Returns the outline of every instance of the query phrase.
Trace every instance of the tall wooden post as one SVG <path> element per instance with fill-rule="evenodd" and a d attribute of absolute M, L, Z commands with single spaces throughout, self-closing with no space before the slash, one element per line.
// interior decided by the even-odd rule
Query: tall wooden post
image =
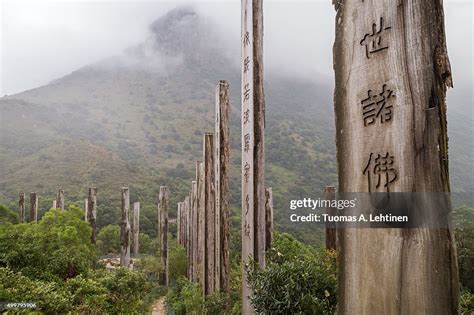
<path fill-rule="evenodd" d="M 207 295 L 215 292 L 216 262 L 215 253 L 216 255 L 216 231 L 215 218 L 216 214 L 215 209 L 215 185 L 214 152 L 214 134 L 205 134 L 203 146 L 204 148 L 204 154 L 203 158 L 204 162 L 205 192 L 205 266 L 205 276 L 206 280 L 205 293 Z"/>
<path fill-rule="evenodd" d="M 56 201 L 56 207 L 62 210 L 64 210 L 65 206 L 64 197 L 64 190 L 60 190 L 62 189 L 58 190 Z"/>
<path fill-rule="evenodd" d="M 178 202 L 177 213 L 177 240 L 178 244 L 182 246 L 183 244 L 183 202 Z"/>
<path fill-rule="evenodd" d="M 87 219 L 88 213 L 88 198 L 85 198 L 84 201 L 84 219 L 87 223 L 88 221 L 88 217 Z"/>
<path fill-rule="evenodd" d="M 201 285 L 203 292 L 205 292 L 206 285 L 205 280 L 205 253 L 205 191 L 204 168 L 204 163 L 198 161 L 196 166 L 197 174 L 197 202 L 198 224 L 198 258 L 197 262 L 198 272 L 197 271 L 198 280 Z"/>
<path fill-rule="evenodd" d="M 186 248 L 187 259 L 188 265 L 187 276 L 189 280 L 192 280 L 192 232 L 193 228 L 192 223 L 192 207 L 191 203 L 192 197 L 192 191 L 190 191 L 188 196 L 185 198 L 186 212 L 186 223 L 187 221 L 186 228 L 186 241 L 187 239 Z"/>
<path fill-rule="evenodd" d="M 215 188 L 216 202 L 215 200 L 216 216 L 216 290 L 219 290 L 227 295 L 227 300 L 229 301 L 230 287 L 230 256 L 229 251 L 230 221 L 230 203 L 229 180 L 230 135 L 229 118 L 230 111 L 229 90 L 229 84 L 225 81 L 219 81 L 216 88 L 216 113 L 215 136 L 215 180 L 216 178 Z M 226 303 L 227 311 L 230 311 L 230 302 Z"/>
<path fill-rule="evenodd" d="M 189 196 L 186 196 L 184 202 L 183 201 L 184 221 L 184 247 L 186 250 L 187 257 L 189 255 L 188 250 L 189 248 L 188 243 L 189 245 L 189 217 L 190 211 L 189 202 L 190 204 Z"/>
<path fill-rule="evenodd" d="M 334 222 L 326 222 L 326 249 L 335 250 L 337 249 L 337 236 L 336 223 Z M 334 186 L 326 186 L 324 192 L 325 192 L 324 196 L 325 200 L 334 200 L 335 198 L 335 190 L 336 190 Z M 330 207 L 326 207 L 326 213 L 330 214 L 331 216 L 336 215 L 335 210 L 334 208 L 329 206 Z"/>
<path fill-rule="evenodd" d="M 139 231 L 140 211 L 140 202 L 134 202 L 133 204 L 133 208 L 132 229 L 132 237 L 133 241 L 132 246 L 133 250 L 132 250 L 134 257 L 137 257 L 139 253 Z"/>
<path fill-rule="evenodd" d="M 164 271 L 160 275 L 160 284 L 168 286 L 169 277 L 168 254 L 168 219 L 169 197 L 169 191 L 167 186 L 161 186 L 159 192 L 159 201 L 158 205 L 159 219 L 159 223 L 160 231 L 159 229 L 160 241 L 160 260 Z"/>
<path fill-rule="evenodd" d="M 31 192 L 30 195 L 30 222 L 37 222 L 38 218 L 38 197 L 36 192 Z"/>
<path fill-rule="evenodd" d="M 199 245 L 198 240 L 198 233 L 199 229 L 198 220 L 198 200 L 197 196 L 198 192 L 197 187 L 197 177 L 196 180 L 192 182 L 192 200 L 191 204 L 192 208 L 192 237 L 191 235 L 192 243 L 192 281 L 196 282 L 198 279 L 199 266 L 198 263 L 198 249 Z M 198 167 L 195 168 L 198 169 Z"/>
<path fill-rule="evenodd" d="M 52 209 L 56 209 L 57 207 L 57 201 L 55 198 L 52 202 Z"/>
<path fill-rule="evenodd" d="M 265 179 L 264 175 L 265 163 L 264 137 L 265 119 L 265 107 L 263 77 L 263 0 L 242 0 L 242 92 L 241 96 L 242 102 L 242 263 L 243 267 L 242 288 L 242 314 L 250 314 L 254 312 L 249 299 L 251 293 L 247 283 L 247 277 L 245 269 L 250 259 L 255 260 L 262 269 L 265 265 Z"/>
<path fill-rule="evenodd" d="M 121 248 L 120 265 L 124 267 L 130 267 L 130 224 L 129 220 L 130 200 L 129 189 L 125 187 L 122 188 L 121 219 L 121 235 L 120 233 L 121 241 Z"/>
<path fill-rule="evenodd" d="M 339 192 L 383 192 L 387 194 L 394 192 L 449 192 L 446 110 L 445 96 L 447 87 L 452 86 L 450 66 L 447 54 L 442 0 L 366 1 L 336 1 L 336 38 L 334 48 L 334 66 L 336 77 L 335 100 Z M 389 228 L 385 229 L 350 229 L 338 230 L 339 252 L 339 314 L 457 314 L 459 293 L 456 254 L 452 230 L 448 228 L 422 228 L 400 229 Z M 427 217 L 416 218 L 429 221 L 430 216 L 441 215 L 440 207 L 423 200 L 419 207 Z M 444 204 L 449 204 L 448 196 Z"/>
<path fill-rule="evenodd" d="M 267 188 L 266 191 L 266 201 L 265 205 L 266 217 L 266 245 L 265 247 L 266 251 L 271 248 L 272 241 L 273 239 L 273 195 L 272 188 Z"/>
<path fill-rule="evenodd" d="M 25 221 L 25 193 L 20 193 L 19 196 L 19 221 L 20 223 L 24 223 Z"/>
<path fill-rule="evenodd" d="M 96 228 L 97 208 L 97 188 L 93 187 L 92 187 L 88 189 L 88 197 L 85 202 L 85 207 L 87 207 L 87 212 L 86 219 L 91 227 L 91 242 L 92 244 L 96 244 L 97 227 Z"/>

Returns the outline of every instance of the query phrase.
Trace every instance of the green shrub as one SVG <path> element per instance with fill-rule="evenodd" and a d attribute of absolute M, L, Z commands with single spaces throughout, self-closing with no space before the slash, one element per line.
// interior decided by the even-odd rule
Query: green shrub
<path fill-rule="evenodd" d="M 287 234 L 276 234 L 273 246 L 269 252 L 267 265 L 265 269 L 261 269 L 253 263 L 247 268 L 249 284 L 253 292 L 251 300 L 257 313 L 284 314 L 333 314 L 337 303 L 337 282 L 335 258 L 335 254 L 322 249 L 316 250 L 300 243 Z"/>
<path fill-rule="evenodd" d="M 169 250 L 169 279 L 170 283 L 174 282 L 181 277 L 185 277 L 187 273 L 187 258 L 185 249 L 182 246 L 178 245 L 174 242 L 171 242 Z"/>
<path fill-rule="evenodd" d="M 35 281 L 25 276 L 20 272 L 15 272 L 8 268 L 0 268 L 0 301 L 17 302 L 25 302 L 36 303 L 36 308 L 33 310 L 37 310 L 49 313 L 66 313 L 71 310 L 72 299 L 72 295 L 59 284 L 55 282 Z M 28 313 L 28 309 L 25 309 L 21 312 Z"/>
<path fill-rule="evenodd" d="M 203 302 L 203 293 L 199 284 L 191 282 L 185 278 L 180 278 L 176 281 L 176 285 L 168 292 L 167 298 L 167 302 L 169 305 L 177 315 L 199 315 L 203 314 L 204 307 Z"/>
<path fill-rule="evenodd" d="M 9 222 L 12 223 L 17 223 L 19 222 L 19 218 L 17 214 L 13 211 L 9 209 L 2 205 L 0 205 L 0 224 Z"/>
<path fill-rule="evenodd" d="M 466 290 L 462 292 L 460 299 L 460 314 L 465 315 L 470 315 L 474 314 L 474 294 L 470 293 L 470 292 Z"/>
<path fill-rule="evenodd" d="M 66 211 L 55 209 L 49 210 L 38 223 L 18 224 L 13 225 L 9 223 L 0 225 L 0 266 L 8 267 L 14 271 L 21 271 L 23 275 L 33 278 L 44 280 L 55 280 L 72 278 L 93 267 L 97 261 L 96 249 L 90 242 L 90 226 L 82 220 L 83 211 L 77 207 L 72 206 Z"/>

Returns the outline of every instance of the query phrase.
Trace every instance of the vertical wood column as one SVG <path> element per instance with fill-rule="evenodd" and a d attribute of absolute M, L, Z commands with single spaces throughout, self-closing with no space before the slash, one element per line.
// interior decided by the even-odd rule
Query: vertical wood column
<path fill-rule="evenodd" d="M 188 265 L 187 272 L 187 276 L 190 281 L 191 279 L 192 257 L 191 252 L 192 251 L 191 238 L 192 228 L 191 215 L 191 192 L 189 192 L 189 195 L 185 198 L 186 226 L 186 252 Z"/>
<path fill-rule="evenodd" d="M 271 247 L 272 242 L 273 238 L 273 195 L 272 188 L 267 188 L 266 191 L 266 201 L 265 205 L 266 215 L 266 251 L 270 249 Z"/>
<path fill-rule="evenodd" d="M 215 201 L 216 213 L 216 289 L 227 294 L 227 301 L 226 306 L 228 313 L 230 310 L 230 256 L 229 251 L 230 221 L 230 203 L 229 180 L 230 137 L 229 116 L 230 112 L 229 89 L 229 85 L 227 81 L 219 81 L 216 90 L 216 113 L 215 136 L 215 177 L 216 181 L 215 186 L 216 203 Z"/>
<path fill-rule="evenodd" d="M 177 231 L 177 243 L 180 245 L 182 245 L 182 233 L 181 228 L 182 230 L 182 226 L 181 207 L 182 203 L 180 202 L 178 202 L 177 207 L 177 217 L 176 221 Z"/>
<path fill-rule="evenodd" d="M 168 286 L 169 282 L 169 277 L 168 254 L 168 219 L 169 197 L 169 191 L 167 186 L 161 186 L 159 192 L 158 204 L 159 220 L 160 232 L 159 230 L 160 240 L 160 254 L 161 264 L 164 270 L 160 276 L 160 284 Z"/>
<path fill-rule="evenodd" d="M 192 241 L 192 279 L 195 283 L 198 279 L 198 274 L 199 270 L 198 261 L 198 249 L 199 245 L 198 240 L 198 233 L 199 229 L 198 220 L 198 200 L 197 196 L 198 192 L 197 187 L 197 180 L 192 182 L 192 237 L 191 235 Z"/>
<path fill-rule="evenodd" d="M 326 222 L 326 249 L 333 250 L 337 250 L 337 234 L 336 223 L 334 222 Z M 335 194 L 336 190 L 334 186 L 326 186 L 324 192 L 324 196 L 325 200 L 334 200 L 335 198 Z M 334 216 L 336 213 L 336 209 L 330 206 L 328 206 L 327 208 L 326 206 L 326 211 L 329 215 Z"/>
<path fill-rule="evenodd" d="M 337 12 L 334 50 L 336 132 L 339 192 L 366 192 L 372 195 L 381 194 L 392 197 L 395 192 L 417 193 L 424 192 L 438 192 L 444 201 L 435 204 L 429 197 L 417 203 L 417 211 L 410 214 L 410 221 L 421 223 L 428 222 L 443 215 L 443 204 L 449 204 L 449 187 L 447 130 L 445 97 L 447 88 L 452 86 L 451 70 L 447 54 L 444 24 L 443 0 L 399 1 L 377 0 L 354 1 L 334 1 Z M 453 234 L 451 228 L 369 229 L 338 229 L 339 255 L 339 314 L 458 314 L 459 294 L 457 261 Z"/>
<path fill-rule="evenodd" d="M 96 225 L 97 213 L 97 188 L 91 186 L 88 190 L 88 194 L 87 203 L 85 200 L 85 206 L 87 206 L 87 210 L 86 221 L 88 221 L 91 228 L 92 229 L 91 234 L 91 242 L 92 244 L 96 244 L 97 227 Z"/>
<path fill-rule="evenodd" d="M 30 222 L 37 222 L 38 218 L 38 197 L 36 192 L 31 192 L 30 195 Z"/>
<path fill-rule="evenodd" d="M 205 184 L 204 182 L 205 190 L 205 260 L 206 262 L 205 267 L 206 287 L 205 294 L 208 295 L 215 292 L 215 282 L 216 260 L 215 256 L 216 252 L 216 244 L 215 240 L 216 234 L 215 216 L 216 218 L 215 205 L 215 185 L 214 152 L 214 138 L 213 134 L 204 134 L 204 162 Z"/>
<path fill-rule="evenodd" d="M 64 211 L 65 204 L 64 197 L 64 190 L 60 189 L 59 189 L 57 194 L 56 203 L 56 207 L 53 207 L 54 208 L 58 208 Z"/>
<path fill-rule="evenodd" d="M 198 280 L 202 287 L 204 293 L 206 289 L 205 266 L 206 262 L 205 257 L 205 235 L 205 194 L 204 163 L 200 162 L 197 162 L 197 199 L 198 221 Z"/>
<path fill-rule="evenodd" d="M 88 217 L 87 219 L 88 213 L 88 200 L 86 197 L 84 200 L 84 219 L 87 223 L 88 221 Z"/>
<path fill-rule="evenodd" d="M 19 222 L 21 223 L 25 223 L 25 193 L 20 193 L 19 196 Z"/>
<path fill-rule="evenodd" d="M 132 232 L 133 244 L 132 242 L 133 248 L 133 253 L 134 257 L 137 257 L 139 253 L 139 232 L 140 212 L 140 202 L 134 202 L 133 205 L 133 211 L 132 228 Z"/>
<path fill-rule="evenodd" d="M 121 248 L 120 265 L 124 267 L 130 267 L 130 224 L 129 220 L 130 200 L 129 188 L 122 188 L 121 219 Z"/>
<path fill-rule="evenodd" d="M 55 198 L 52 202 L 52 209 L 56 209 L 57 207 L 57 201 Z"/>
<path fill-rule="evenodd" d="M 263 0 L 242 0 L 242 89 L 241 97 L 242 101 L 242 263 L 243 267 L 242 286 L 242 314 L 254 314 L 249 298 L 251 293 L 248 287 L 245 269 L 252 258 L 261 268 L 265 267 L 265 179 L 264 175 L 265 165 L 264 135 L 265 121 L 265 102 L 263 80 Z"/>

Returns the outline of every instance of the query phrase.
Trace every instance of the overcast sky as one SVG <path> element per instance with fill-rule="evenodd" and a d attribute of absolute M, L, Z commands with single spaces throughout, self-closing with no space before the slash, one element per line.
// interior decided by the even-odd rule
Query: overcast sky
<path fill-rule="evenodd" d="M 240 0 L 200 1 L 113 1 L 106 0 L 86 1 L 62 0 L 0 0 L 0 61 L 0 95 L 16 93 L 43 85 L 55 79 L 70 73 L 80 67 L 112 55 L 116 55 L 126 48 L 141 42 L 147 37 L 148 25 L 171 9 L 181 4 L 193 3 L 201 14 L 216 21 L 219 28 L 231 38 L 240 39 Z M 332 47 L 334 36 L 334 17 L 335 13 L 330 0 L 280 1 L 265 0 L 265 62 L 270 68 L 278 65 L 279 69 L 296 72 L 305 75 L 317 73 L 321 76 L 332 80 Z M 472 0 L 445 0 L 446 23 L 449 53 L 453 69 L 455 86 L 459 91 L 454 93 L 470 94 L 472 104 L 473 70 L 473 9 Z"/>

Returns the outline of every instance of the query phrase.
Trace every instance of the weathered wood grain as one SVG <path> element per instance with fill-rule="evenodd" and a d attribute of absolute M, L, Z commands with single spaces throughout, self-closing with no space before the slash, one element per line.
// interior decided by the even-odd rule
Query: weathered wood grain
<path fill-rule="evenodd" d="M 20 193 L 19 196 L 19 222 L 21 223 L 25 223 L 25 193 Z"/>
<path fill-rule="evenodd" d="M 332 250 L 336 250 L 337 248 L 337 234 L 336 223 L 332 222 L 326 222 L 326 249 Z M 326 186 L 324 190 L 324 196 L 325 200 L 334 200 L 335 198 L 335 194 L 336 190 L 334 186 Z M 331 215 L 335 215 L 335 209 L 331 207 L 326 207 L 325 212 Z"/>
<path fill-rule="evenodd" d="M 338 0 L 335 4 L 337 9 L 334 51 L 334 67 L 336 76 L 335 101 L 339 192 L 449 192 L 449 184 L 445 94 L 452 81 L 446 46 L 442 0 L 399 1 L 381 0 L 349 1 Z M 352 229 L 338 230 L 339 251 L 339 314 L 457 314 L 459 290 L 455 248 L 452 229 L 437 229 L 415 228 L 411 229 Z M 388 185 L 379 185 L 370 172 L 374 162 L 373 158 L 387 162 L 388 168 L 384 169 Z M 370 102 L 375 99 L 386 108 L 370 112 Z M 436 209 L 427 215 L 436 216 Z M 372 169 L 374 173 L 381 169 Z"/>
<path fill-rule="evenodd" d="M 139 234 L 140 214 L 140 202 L 134 202 L 133 205 L 132 229 L 132 237 L 133 241 L 132 246 L 132 250 L 134 257 L 137 257 L 139 253 Z"/>
<path fill-rule="evenodd" d="M 226 311 L 230 313 L 230 257 L 229 248 L 230 226 L 230 202 L 229 179 L 230 141 L 230 130 L 229 121 L 230 109 L 229 86 L 228 81 L 219 81 L 216 88 L 216 105 L 215 144 L 215 191 L 216 201 L 215 200 L 216 213 L 216 290 L 226 294 Z"/>
<path fill-rule="evenodd" d="M 121 231 L 120 236 L 121 242 L 121 246 L 120 265 L 124 267 L 130 267 L 130 224 L 129 220 L 130 204 L 130 199 L 129 188 L 122 188 L 121 207 L 121 225 L 120 223 Z"/>
<path fill-rule="evenodd" d="M 272 188 L 267 188 L 266 191 L 266 201 L 265 205 L 266 215 L 266 245 L 265 250 L 268 251 L 271 247 L 272 242 L 273 238 L 273 193 Z"/>
<path fill-rule="evenodd" d="M 159 231 L 160 241 L 160 261 L 164 271 L 160 275 L 160 284 L 168 286 L 169 282 L 169 278 L 168 239 L 168 220 L 169 198 L 169 189 L 165 186 L 161 186 L 159 191 L 158 202 Z"/>
<path fill-rule="evenodd" d="M 36 192 L 31 192 L 30 195 L 30 222 L 37 222 L 38 218 L 38 197 Z"/>
<path fill-rule="evenodd" d="M 64 195 L 64 190 L 60 189 L 59 188 L 57 195 L 56 202 L 56 206 L 53 206 L 53 208 L 58 208 L 64 211 L 65 204 Z"/>
<path fill-rule="evenodd" d="M 86 221 L 88 221 L 92 231 L 91 232 L 91 243 L 96 245 L 97 227 L 96 223 L 97 217 L 97 188 L 91 186 L 88 190 L 88 197 L 85 206 L 87 206 L 87 210 Z"/>

